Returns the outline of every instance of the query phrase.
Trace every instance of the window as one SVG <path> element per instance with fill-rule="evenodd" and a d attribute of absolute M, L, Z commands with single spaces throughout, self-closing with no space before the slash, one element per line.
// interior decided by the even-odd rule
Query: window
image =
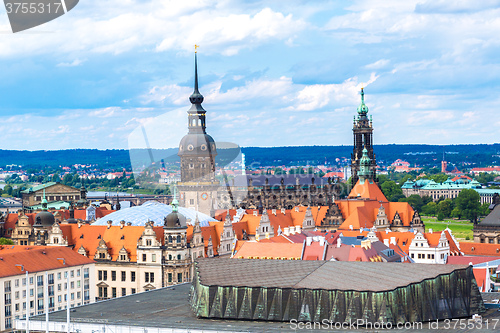
<path fill-rule="evenodd" d="M 59 284 L 58 285 L 58 291 L 61 291 L 62 288 L 60 287 L 63 285 Z"/>
<path fill-rule="evenodd" d="M 126 296 L 126 288 L 121 288 L 121 296 Z"/>
<path fill-rule="evenodd" d="M 168 282 L 171 283 L 172 281 L 172 273 L 168 273 Z"/>
<path fill-rule="evenodd" d="M 15 287 L 19 287 L 19 279 L 16 279 L 15 282 Z"/>
<path fill-rule="evenodd" d="M 59 281 L 61 278 L 61 273 L 60 271 L 57 275 Z"/>
<path fill-rule="evenodd" d="M 177 237 L 177 243 L 181 243 L 181 237 L 179 234 Z"/>
<path fill-rule="evenodd" d="M 131 282 L 135 282 L 136 280 L 136 273 L 135 272 L 131 272 Z"/>
<path fill-rule="evenodd" d="M 136 289 L 134 288 L 131 289 L 131 294 L 135 294 L 136 293 Z"/>
<path fill-rule="evenodd" d="M 117 291 L 115 287 L 113 287 L 112 290 L 112 297 L 115 298 L 117 297 Z"/>
<path fill-rule="evenodd" d="M 74 298 L 75 294 L 73 293 L 72 292 L 70 296 L 72 301 L 74 300 Z"/>
<path fill-rule="evenodd" d="M 80 269 L 77 269 L 76 273 L 77 271 L 77 277 L 80 277 Z"/>
<path fill-rule="evenodd" d="M 37 303 L 37 307 L 39 311 L 40 310 L 44 308 L 43 299 L 39 299 Z"/>
<path fill-rule="evenodd" d="M 103 280 L 106 281 L 107 279 L 107 271 L 103 271 Z"/>
<path fill-rule="evenodd" d="M 5 281 L 4 284 L 4 288 L 5 292 L 11 292 L 11 285 L 10 281 Z"/>
<path fill-rule="evenodd" d="M 37 276 L 37 285 L 39 286 L 43 286 L 43 276 Z"/>
<path fill-rule="evenodd" d="M 48 284 L 54 284 L 54 274 L 52 273 L 48 275 Z"/>
<path fill-rule="evenodd" d="M 30 289 L 30 297 L 33 297 L 34 295 L 34 289 Z"/>
<path fill-rule="evenodd" d="M 154 283 L 154 272 L 151 272 L 150 275 L 150 282 L 153 283 Z"/>
<path fill-rule="evenodd" d="M 77 288 L 80 288 L 81 282 L 79 279 L 77 282 Z"/>
<path fill-rule="evenodd" d="M 74 271 L 73 269 L 70 273 L 70 277 L 73 278 L 74 276 Z"/>
<path fill-rule="evenodd" d="M 5 303 L 5 305 L 7 305 L 11 304 L 11 295 L 10 293 L 6 293 L 4 297 Z"/>
<path fill-rule="evenodd" d="M 152 262 L 156 262 L 156 254 L 152 254 Z"/>
<path fill-rule="evenodd" d="M 77 292 L 77 299 L 80 299 L 81 297 L 81 292 Z"/>
<path fill-rule="evenodd" d="M 190 199 L 190 205 L 194 205 L 194 199 Z"/>
<path fill-rule="evenodd" d="M 125 271 L 121 271 L 121 280 L 122 282 L 126 281 L 126 273 Z"/>
<path fill-rule="evenodd" d="M 181 256 L 179 253 L 177 256 L 177 260 L 181 260 Z"/>
<path fill-rule="evenodd" d="M 89 278 L 89 268 L 84 268 L 84 278 Z"/>
<path fill-rule="evenodd" d="M 34 281 L 34 278 L 32 277 L 30 277 L 29 280 L 30 285 L 33 285 Z"/>
<path fill-rule="evenodd" d="M 149 272 L 145 272 L 145 282 L 149 282 Z"/>
<path fill-rule="evenodd" d="M 100 298 L 105 298 L 109 297 L 107 295 L 107 287 L 99 287 L 99 289 L 98 294 Z"/>
<path fill-rule="evenodd" d="M 411 258 L 414 259 L 414 253 L 411 253 Z"/>
<path fill-rule="evenodd" d="M 178 273 L 177 276 L 177 278 L 178 282 L 182 282 L 182 273 Z"/>
<path fill-rule="evenodd" d="M 74 289 L 74 281 L 73 281 L 69 284 L 71 284 L 71 289 Z"/>
<path fill-rule="evenodd" d="M 142 254 L 142 261 L 146 261 L 147 260 L 146 255 L 147 254 Z"/>
<path fill-rule="evenodd" d="M 112 281 L 116 281 L 116 271 L 111 271 L 111 279 Z"/>
<path fill-rule="evenodd" d="M 58 297 L 58 303 L 61 303 L 62 301 L 62 297 L 60 294 Z"/>
<path fill-rule="evenodd" d="M 15 294 L 15 299 L 19 299 L 19 291 L 16 291 Z"/>

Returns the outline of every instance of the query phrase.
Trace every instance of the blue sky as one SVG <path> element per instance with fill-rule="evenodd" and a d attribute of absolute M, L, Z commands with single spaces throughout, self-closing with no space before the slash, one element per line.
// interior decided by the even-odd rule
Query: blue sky
<path fill-rule="evenodd" d="M 184 1 L 86 0 L 58 19 L 22 33 L 12 34 L 3 7 L 0 15 L 0 149 L 127 148 L 144 145 L 133 134 L 141 124 L 145 127 L 153 148 L 175 147 L 186 130 L 186 117 L 193 80 L 193 44 L 199 44 L 200 89 L 205 98 L 209 133 L 218 141 L 234 142 L 243 146 L 325 145 L 349 145 L 352 141 L 352 120 L 359 102 L 359 89 L 364 86 L 375 129 L 374 139 L 377 144 L 406 143 L 451 144 L 500 142 L 498 110 L 500 85 L 500 0 L 465 1 L 422 0 L 346 1 L 218 1 L 204 0 Z"/>

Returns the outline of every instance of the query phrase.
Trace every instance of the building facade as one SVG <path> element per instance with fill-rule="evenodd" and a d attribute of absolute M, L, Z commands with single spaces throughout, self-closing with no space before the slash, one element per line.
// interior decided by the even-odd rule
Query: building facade
<path fill-rule="evenodd" d="M 29 316 L 45 313 L 46 309 L 50 312 L 67 308 L 68 303 L 71 308 L 95 301 L 95 283 L 94 276 L 95 265 L 92 260 L 84 257 L 65 247 L 42 247 L 8 246 L 0 249 L 0 286 L 3 295 L 0 299 L 0 331 L 10 331 L 14 320 L 26 317 L 27 301 L 29 309 Z"/>

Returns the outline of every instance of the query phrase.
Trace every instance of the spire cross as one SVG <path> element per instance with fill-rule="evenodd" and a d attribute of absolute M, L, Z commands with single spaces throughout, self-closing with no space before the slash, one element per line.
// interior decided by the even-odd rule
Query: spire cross
<path fill-rule="evenodd" d="M 199 48 L 199 45 L 195 44 L 194 46 L 195 50 L 195 53 L 197 53 L 197 49 Z"/>

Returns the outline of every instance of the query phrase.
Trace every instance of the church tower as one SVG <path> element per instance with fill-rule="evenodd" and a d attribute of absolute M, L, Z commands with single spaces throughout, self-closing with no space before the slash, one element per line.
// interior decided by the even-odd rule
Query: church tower
<path fill-rule="evenodd" d="M 216 145 L 212 137 L 206 133 L 206 112 L 201 104 L 204 98 L 198 90 L 197 59 L 197 54 L 195 51 L 195 68 L 194 91 L 189 99 L 192 105 L 188 112 L 188 134 L 183 137 L 180 141 L 178 155 L 181 161 L 181 182 L 177 184 L 180 192 L 180 205 L 188 208 L 192 208 L 205 214 L 212 216 L 217 208 L 217 189 L 219 184 L 216 180 L 215 175 L 215 157 L 217 156 Z"/>
<path fill-rule="evenodd" d="M 364 91 L 362 87 L 361 92 L 361 102 L 357 109 L 358 114 L 357 118 L 354 117 L 353 131 L 354 141 L 354 145 L 353 152 L 351 156 L 351 183 L 353 187 L 359 179 L 360 163 L 363 153 L 363 149 L 367 149 L 367 154 L 370 160 L 369 171 L 369 178 L 377 182 L 376 173 L 376 160 L 373 151 L 373 134 L 372 119 L 367 117 L 368 109 L 364 100 Z"/>

